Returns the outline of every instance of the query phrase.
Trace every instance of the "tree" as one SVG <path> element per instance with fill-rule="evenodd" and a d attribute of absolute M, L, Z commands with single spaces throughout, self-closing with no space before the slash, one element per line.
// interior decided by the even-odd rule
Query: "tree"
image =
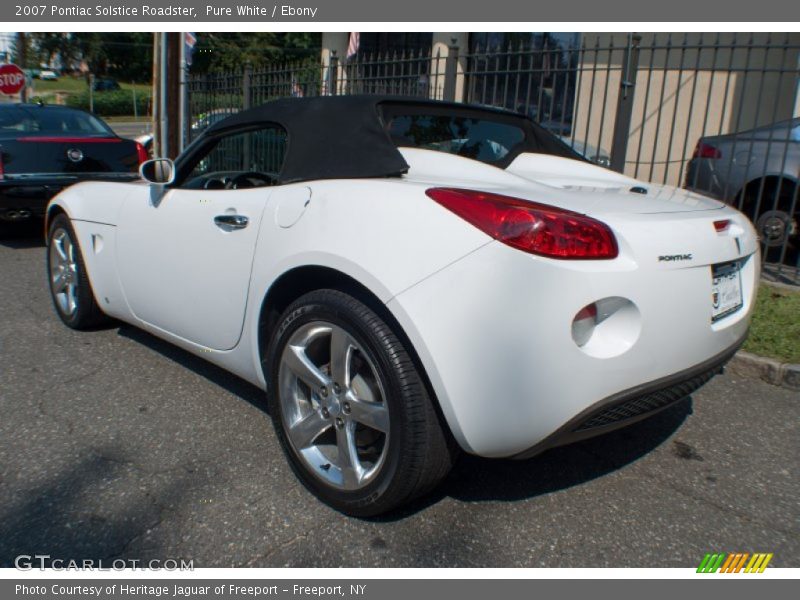
<path fill-rule="evenodd" d="M 100 76 L 110 76 L 127 81 L 145 82 L 150 81 L 152 72 L 152 34 L 145 32 L 120 32 L 108 33 L 83 32 L 70 34 L 76 38 L 82 56 L 91 72 Z"/>
<path fill-rule="evenodd" d="M 38 32 L 29 34 L 31 50 L 37 65 L 57 66 L 58 63 L 63 70 L 71 70 L 75 67 L 78 59 L 79 51 L 76 39 L 69 33 Z"/>
<path fill-rule="evenodd" d="M 71 70 L 78 67 L 79 62 L 85 62 L 90 72 L 100 76 L 111 76 L 126 81 L 146 82 L 151 80 L 152 66 L 152 34 L 145 32 L 115 32 L 111 33 L 91 32 L 77 32 L 73 33 L 29 33 L 30 44 L 29 63 L 35 62 L 50 65 L 59 61 L 64 69 Z"/>
<path fill-rule="evenodd" d="M 246 64 L 257 65 L 267 62 L 318 59 L 321 42 L 321 33 L 295 32 L 284 33 L 272 32 L 240 33 L 231 32 L 222 33 L 197 33 L 198 42 L 195 47 L 191 69 L 192 73 L 201 73 L 234 70 L 241 68 Z"/>

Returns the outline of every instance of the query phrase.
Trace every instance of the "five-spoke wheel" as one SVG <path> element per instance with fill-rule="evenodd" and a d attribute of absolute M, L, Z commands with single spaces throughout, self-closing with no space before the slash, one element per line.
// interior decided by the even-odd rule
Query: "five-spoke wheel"
<path fill-rule="evenodd" d="M 60 313 L 68 317 L 74 314 L 78 307 L 77 284 L 78 286 L 77 265 L 75 258 L 75 248 L 69 233 L 62 225 L 53 230 L 49 246 L 49 267 L 51 288 L 56 305 Z"/>
<path fill-rule="evenodd" d="M 278 378 L 282 413 L 289 440 L 310 471 L 332 486 L 350 490 L 361 488 L 373 478 L 385 460 L 390 432 L 390 415 L 378 372 L 367 352 L 340 326 L 322 321 L 314 321 L 297 329 L 283 349 Z"/>
<path fill-rule="evenodd" d="M 370 307 L 349 295 L 336 290 L 317 290 L 301 297 L 284 311 L 274 331 L 264 363 L 268 384 L 270 411 L 284 449 L 297 475 L 312 492 L 335 508 L 352 515 L 369 516 L 384 512 L 429 490 L 448 473 L 456 450 L 445 434 L 425 384 L 408 352 L 387 323 Z"/>
<path fill-rule="evenodd" d="M 47 272 L 51 296 L 58 315 L 65 324 L 74 329 L 83 329 L 97 326 L 108 319 L 97 305 L 73 227 L 68 217 L 63 213 L 55 216 L 49 226 L 48 231 Z"/>

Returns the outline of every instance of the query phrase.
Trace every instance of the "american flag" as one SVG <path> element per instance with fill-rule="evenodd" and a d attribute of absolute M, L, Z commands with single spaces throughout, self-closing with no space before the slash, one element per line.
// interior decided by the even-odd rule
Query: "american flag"
<path fill-rule="evenodd" d="M 197 42 L 197 38 L 193 32 L 184 32 L 184 50 L 185 62 L 187 66 L 192 66 L 192 58 L 193 50 Z"/>
<path fill-rule="evenodd" d="M 351 32 L 349 35 L 349 40 L 346 57 L 348 60 L 358 53 L 360 42 L 360 32 Z"/>

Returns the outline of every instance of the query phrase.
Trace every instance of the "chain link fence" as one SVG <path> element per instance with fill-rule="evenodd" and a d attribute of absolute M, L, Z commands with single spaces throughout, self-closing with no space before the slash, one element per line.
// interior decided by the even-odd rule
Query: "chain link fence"
<path fill-rule="evenodd" d="M 247 67 L 237 72 L 192 76 L 189 81 L 190 137 L 233 112 L 277 98 L 348 94 L 386 94 L 437 99 L 502 107 L 524 113 L 597 163 L 648 182 L 686 187 L 728 202 L 749 215 L 761 236 L 766 278 L 800 285 L 800 212 L 798 199 L 800 174 L 800 33 L 586 34 L 577 45 L 565 45 L 544 36 L 539 44 L 460 48 L 454 44 L 429 50 L 405 50 L 340 57 L 334 52 L 319 61 L 293 62 Z"/>

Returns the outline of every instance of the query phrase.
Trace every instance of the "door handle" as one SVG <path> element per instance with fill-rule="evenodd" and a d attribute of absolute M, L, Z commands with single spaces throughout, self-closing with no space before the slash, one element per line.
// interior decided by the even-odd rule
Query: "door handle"
<path fill-rule="evenodd" d="M 247 216 L 234 214 L 227 214 L 214 217 L 214 224 L 224 230 L 244 229 L 249 224 L 249 219 Z"/>

